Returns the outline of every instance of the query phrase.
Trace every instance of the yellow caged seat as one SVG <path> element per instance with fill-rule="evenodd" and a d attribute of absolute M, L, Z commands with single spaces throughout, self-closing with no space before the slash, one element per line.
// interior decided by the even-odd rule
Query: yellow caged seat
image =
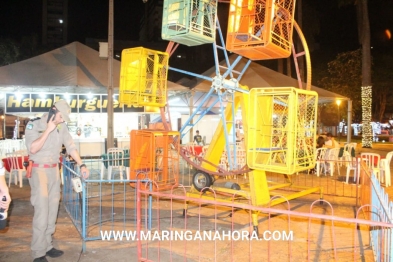
<path fill-rule="evenodd" d="M 144 106 L 163 107 L 166 103 L 167 82 L 168 62 L 169 57 L 168 53 L 148 49 L 141 47 L 126 49 L 122 51 L 119 93 L 119 103 L 125 105 L 139 107 Z"/>
<path fill-rule="evenodd" d="M 291 87 L 282 87 L 280 88 L 253 88 L 250 93 L 248 124 L 247 157 L 247 163 L 249 167 L 254 169 L 275 172 L 283 174 L 291 174 L 315 167 L 316 129 L 316 114 L 318 97 L 316 92 L 299 89 Z"/>

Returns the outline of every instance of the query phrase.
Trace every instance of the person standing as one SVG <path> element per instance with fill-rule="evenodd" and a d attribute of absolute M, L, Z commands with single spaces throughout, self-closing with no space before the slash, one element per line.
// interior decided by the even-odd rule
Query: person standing
<path fill-rule="evenodd" d="M 199 133 L 199 129 L 198 131 L 197 129 L 196 134 L 194 137 L 194 141 L 192 141 L 198 145 L 202 145 L 202 137 Z"/>
<path fill-rule="evenodd" d="M 80 171 L 86 179 L 89 175 L 89 171 L 84 163 L 83 164 L 67 126 L 65 123 L 70 121 L 69 115 L 71 111 L 69 104 L 64 100 L 58 100 L 48 113 L 44 114 L 41 118 L 29 121 L 26 127 L 25 137 L 26 145 L 29 155 L 30 164 L 32 165 L 32 170 L 29 181 L 31 188 L 31 203 L 34 208 L 34 214 L 32 226 L 33 230 L 31 246 L 33 262 L 47 262 L 46 256 L 54 258 L 63 255 L 64 252 L 53 247 L 52 236 L 55 232 L 60 196 L 60 177 L 58 171 L 58 164 L 60 152 L 63 144 L 68 152 L 80 167 Z"/>

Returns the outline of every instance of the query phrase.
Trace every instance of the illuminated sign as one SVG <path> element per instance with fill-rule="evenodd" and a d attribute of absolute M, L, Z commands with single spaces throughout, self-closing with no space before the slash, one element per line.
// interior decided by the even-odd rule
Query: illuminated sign
<path fill-rule="evenodd" d="M 49 94 L 44 95 L 36 93 L 21 93 L 16 94 L 12 93 L 13 94 L 6 94 L 5 109 L 6 113 L 43 113 L 48 111 L 55 102 L 61 99 L 67 100 L 71 107 L 71 113 L 106 113 L 108 102 L 107 95 L 91 95 L 81 94 L 79 95 L 75 94 L 71 95 Z M 121 107 L 117 99 L 118 95 L 115 95 L 113 99 L 113 106 L 114 112 L 144 112 L 143 106 L 138 108 L 125 106 Z"/>

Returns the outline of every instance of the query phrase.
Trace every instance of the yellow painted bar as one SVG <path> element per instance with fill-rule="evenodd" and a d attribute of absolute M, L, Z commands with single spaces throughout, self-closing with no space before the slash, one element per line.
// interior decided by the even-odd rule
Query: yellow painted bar
<path fill-rule="evenodd" d="M 265 171 L 261 170 L 253 170 L 253 171 L 249 173 L 250 188 L 250 192 L 252 205 L 259 206 L 265 205 L 266 204 L 270 201 L 270 197 L 268 185 Z"/>
<path fill-rule="evenodd" d="M 206 152 L 205 159 L 216 165 L 218 165 L 219 162 L 225 147 L 225 138 L 223 124 L 221 119 L 220 121 L 207 151 Z M 241 106 L 242 112 L 243 123 L 245 135 L 245 139 L 247 139 L 247 123 L 246 118 L 248 106 L 248 94 L 236 92 L 234 96 L 234 101 L 233 105 L 235 108 L 235 113 Z M 228 103 L 224 113 L 225 118 L 227 122 L 227 130 L 231 129 L 233 124 L 232 107 L 232 103 Z M 208 170 L 212 171 L 216 171 L 215 167 L 208 164 L 207 162 L 202 163 L 202 167 Z M 248 86 L 241 86 L 241 89 L 248 90 Z"/>

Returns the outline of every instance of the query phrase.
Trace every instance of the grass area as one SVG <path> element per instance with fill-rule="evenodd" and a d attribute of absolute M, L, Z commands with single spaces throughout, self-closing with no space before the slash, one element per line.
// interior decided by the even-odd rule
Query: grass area
<path fill-rule="evenodd" d="M 378 136 L 379 140 L 378 142 L 373 142 L 373 144 L 393 144 L 393 142 L 389 142 L 389 136 L 385 135 L 380 135 Z M 352 136 L 351 138 L 351 142 L 358 143 L 362 143 L 362 137 L 360 136 Z M 340 141 L 341 143 L 346 142 L 346 136 L 341 136 L 341 138 L 337 137 L 336 136 L 336 141 Z M 386 142 L 381 142 L 384 141 Z"/>

